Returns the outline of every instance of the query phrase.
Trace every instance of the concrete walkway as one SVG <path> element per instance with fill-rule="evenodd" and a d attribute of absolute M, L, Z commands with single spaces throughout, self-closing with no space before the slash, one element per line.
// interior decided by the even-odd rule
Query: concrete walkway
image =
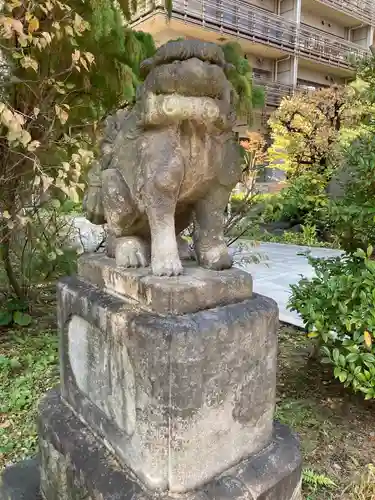
<path fill-rule="evenodd" d="M 297 313 L 289 311 L 286 307 L 290 293 L 290 285 L 298 282 L 302 275 L 308 278 L 313 276 L 313 269 L 308 263 L 306 257 L 298 254 L 311 250 L 311 256 L 322 258 L 327 258 L 340 255 L 341 251 L 323 248 L 312 248 L 300 246 L 271 243 L 261 243 L 254 247 L 250 247 L 243 242 L 244 247 L 240 251 L 236 250 L 234 254 L 236 267 L 240 267 L 252 274 L 254 281 L 254 291 L 260 294 L 266 295 L 274 299 L 279 304 L 280 320 L 293 325 L 303 327 L 303 322 Z M 250 256 L 258 253 L 262 259 L 260 263 L 246 263 L 246 257 Z"/>

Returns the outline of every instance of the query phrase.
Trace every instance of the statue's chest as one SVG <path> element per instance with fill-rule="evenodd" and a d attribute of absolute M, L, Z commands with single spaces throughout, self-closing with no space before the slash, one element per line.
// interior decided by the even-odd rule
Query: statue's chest
<path fill-rule="evenodd" d="M 184 159 L 185 171 L 184 179 L 186 184 L 191 188 L 195 187 L 202 188 L 218 176 L 218 171 L 221 167 L 223 146 L 216 137 L 205 131 L 199 130 L 181 136 L 181 146 L 182 154 Z"/>

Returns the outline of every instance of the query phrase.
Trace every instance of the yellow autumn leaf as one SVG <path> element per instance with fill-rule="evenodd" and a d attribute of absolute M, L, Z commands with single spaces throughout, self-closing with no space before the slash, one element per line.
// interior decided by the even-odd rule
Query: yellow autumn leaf
<path fill-rule="evenodd" d="M 73 54 L 72 55 L 72 62 L 74 63 L 76 63 L 80 60 L 81 54 L 79 50 L 74 50 Z"/>
<path fill-rule="evenodd" d="M 6 108 L 2 111 L 1 116 L 1 121 L 5 126 L 9 128 L 12 123 L 13 121 L 14 123 L 14 115 L 10 109 L 8 108 Z"/>
<path fill-rule="evenodd" d="M 80 63 L 84 68 L 87 71 L 89 71 L 89 69 L 86 61 L 82 56 L 80 59 Z"/>
<path fill-rule="evenodd" d="M 93 63 L 95 59 L 94 55 L 90 52 L 85 52 L 84 55 L 86 58 L 89 64 L 92 64 Z"/>
<path fill-rule="evenodd" d="M 55 105 L 55 110 L 56 114 L 59 119 L 61 123 L 61 124 L 65 124 L 67 121 L 69 117 L 69 114 L 62 108 L 58 105 Z"/>
<path fill-rule="evenodd" d="M 50 33 L 46 32 L 42 32 L 42 35 L 47 44 L 50 44 L 52 41 L 52 35 Z"/>
<path fill-rule="evenodd" d="M 32 68 L 36 73 L 38 69 L 38 63 L 36 60 L 29 56 L 25 56 L 20 60 L 21 66 L 25 68 L 25 69 Z"/>
<path fill-rule="evenodd" d="M 366 346 L 366 347 L 370 349 L 372 345 L 372 338 L 370 332 L 366 331 L 364 333 L 364 342 Z"/>
<path fill-rule="evenodd" d="M 69 25 L 68 25 L 64 27 L 66 34 L 73 37 L 74 36 L 74 32 L 72 27 Z"/>
<path fill-rule="evenodd" d="M 40 146 L 40 142 L 36 140 L 34 140 L 29 143 L 27 147 L 28 151 L 33 152 Z"/>
<path fill-rule="evenodd" d="M 10 128 L 7 134 L 7 139 L 9 143 L 13 143 L 20 140 L 21 134 L 21 133 L 19 130 L 13 129 Z"/>
<path fill-rule="evenodd" d="M 32 17 L 29 22 L 28 28 L 28 32 L 31 33 L 33 33 L 38 30 L 39 26 L 39 21 L 36 17 Z"/>
<path fill-rule="evenodd" d="M 11 17 L 10 22 L 11 26 L 14 31 L 20 35 L 23 34 L 23 26 L 22 22 L 16 19 L 12 18 Z"/>
<path fill-rule="evenodd" d="M 49 12 L 53 10 L 53 6 L 54 7 L 52 2 L 49 0 L 47 0 L 44 5 L 47 10 L 48 12 L 49 10 Z"/>
<path fill-rule="evenodd" d="M 30 143 L 32 139 L 30 134 L 28 131 L 24 130 L 22 130 L 20 134 L 20 136 L 19 140 L 21 144 L 25 147 Z"/>
<path fill-rule="evenodd" d="M 307 336 L 310 338 L 315 338 L 319 336 L 319 333 L 317 332 L 309 332 Z"/>

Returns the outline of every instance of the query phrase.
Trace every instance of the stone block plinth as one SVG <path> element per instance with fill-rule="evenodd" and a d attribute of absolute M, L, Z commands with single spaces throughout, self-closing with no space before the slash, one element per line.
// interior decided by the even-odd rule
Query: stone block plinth
<path fill-rule="evenodd" d="M 196 312 L 202 310 L 237 302 L 250 298 L 252 294 L 252 279 L 251 275 L 235 268 L 221 272 L 208 271 L 193 264 L 185 264 L 184 275 L 166 278 L 152 275 L 149 268 L 127 269 L 116 265 L 115 260 L 104 255 L 92 254 L 85 254 L 78 259 L 78 272 L 81 278 L 109 292 L 114 293 L 134 301 L 141 306 L 159 314 L 173 314 L 177 315 Z"/>
<path fill-rule="evenodd" d="M 259 452 L 241 461 L 233 467 L 214 477 L 201 488 L 179 495 L 148 490 L 128 468 L 122 468 L 100 439 L 95 436 L 91 432 L 62 401 L 58 392 L 51 392 L 41 404 L 39 418 L 39 430 L 42 466 L 41 471 L 41 492 L 43 499 L 48 500 L 176 500 L 301 500 L 301 458 L 297 439 L 286 427 L 276 423 L 268 446 Z M 37 500 L 36 496 L 31 496 L 29 500 Z M 14 499 L 19 500 L 24 497 L 19 496 Z M 13 490 L 8 484 L 8 491 Z"/>
<path fill-rule="evenodd" d="M 128 468 L 151 490 L 181 493 L 199 487 L 248 456 L 258 452 L 272 441 L 275 399 L 278 310 L 273 300 L 252 293 L 251 278 L 240 270 L 232 270 L 221 273 L 191 267 L 184 276 L 177 278 L 156 278 L 146 275 L 144 270 L 110 269 L 110 258 L 92 257 L 79 266 L 82 276 L 63 279 L 58 286 L 59 322 L 61 337 L 62 397 L 79 417 L 106 445 L 123 466 Z M 203 310 L 203 295 L 210 292 L 210 307 Z M 183 303 L 184 288 L 188 299 Z"/>

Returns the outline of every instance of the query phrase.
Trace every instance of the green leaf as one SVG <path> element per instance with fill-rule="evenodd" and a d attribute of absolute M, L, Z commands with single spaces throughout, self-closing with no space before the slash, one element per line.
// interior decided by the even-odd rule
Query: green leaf
<path fill-rule="evenodd" d="M 14 358 L 10 360 L 10 365 L 12 369 L 17 369 L 21 367 L 22 366 L 19 360 L 15 358 Z"/>
<path fill-rule="evenodd" d="M 327 346 L 322 346 L 321 349 L 322 353 L 323 353 L 329 358 L 331 357 L 331 353 Z"/>
<path fill-rule="evenodd" d="M 16 311 L 13 316 L 13 319 L 14 323 L 20 326 L 26 326 L 30 325 L 32 321 L 32 317 L 28 314 L 24 313 L 20 311 Z"/>
<path fill-rule="evenodd" d="M 340 354 L 340 353 L 338 348 L 335 348 L 333 351 L 333 359 L 336 365 L 337 363 L 338 365 Z"/>
<path fill-rule="evenodd" d="M 0 311 L 0 326 L 7 326 L 11 324 L 12 322 L 12 313 L 9 311 Z"/>
<path fill-rule="evenodd" d="M 0 356 L 0 367 L 2 366 L 6 366 L 10 365 L 10 361 L 8 357 L 1 355 Z"/>
<path fill-rule="evenodd" d="M 372 364 L 375 363 L 375 356 L 373 354 L 367 353 L 365 353 L 361 355 L 363 361 L 365 361 Z"/>
<path fill-rule="evenodd" d="M 335 378 L 338 378 L 340 376 L 341 372 L 341 368 L 336 366 L 334 370 L 334 374 Z"/>
<path fill-rule="evenodd" d="M 356 353 L 350 353 L 346 358 L 347 362 L 349 363 L 353 363 L 359 359 L 359 355 Z"/>
<path fill-rule="evenodd" d="M 342 354 L 340 354 L 339 358 L 339 362 L 342 367 L 345 367 L 346 365 L 346 359 L 344 355 Z"/>

